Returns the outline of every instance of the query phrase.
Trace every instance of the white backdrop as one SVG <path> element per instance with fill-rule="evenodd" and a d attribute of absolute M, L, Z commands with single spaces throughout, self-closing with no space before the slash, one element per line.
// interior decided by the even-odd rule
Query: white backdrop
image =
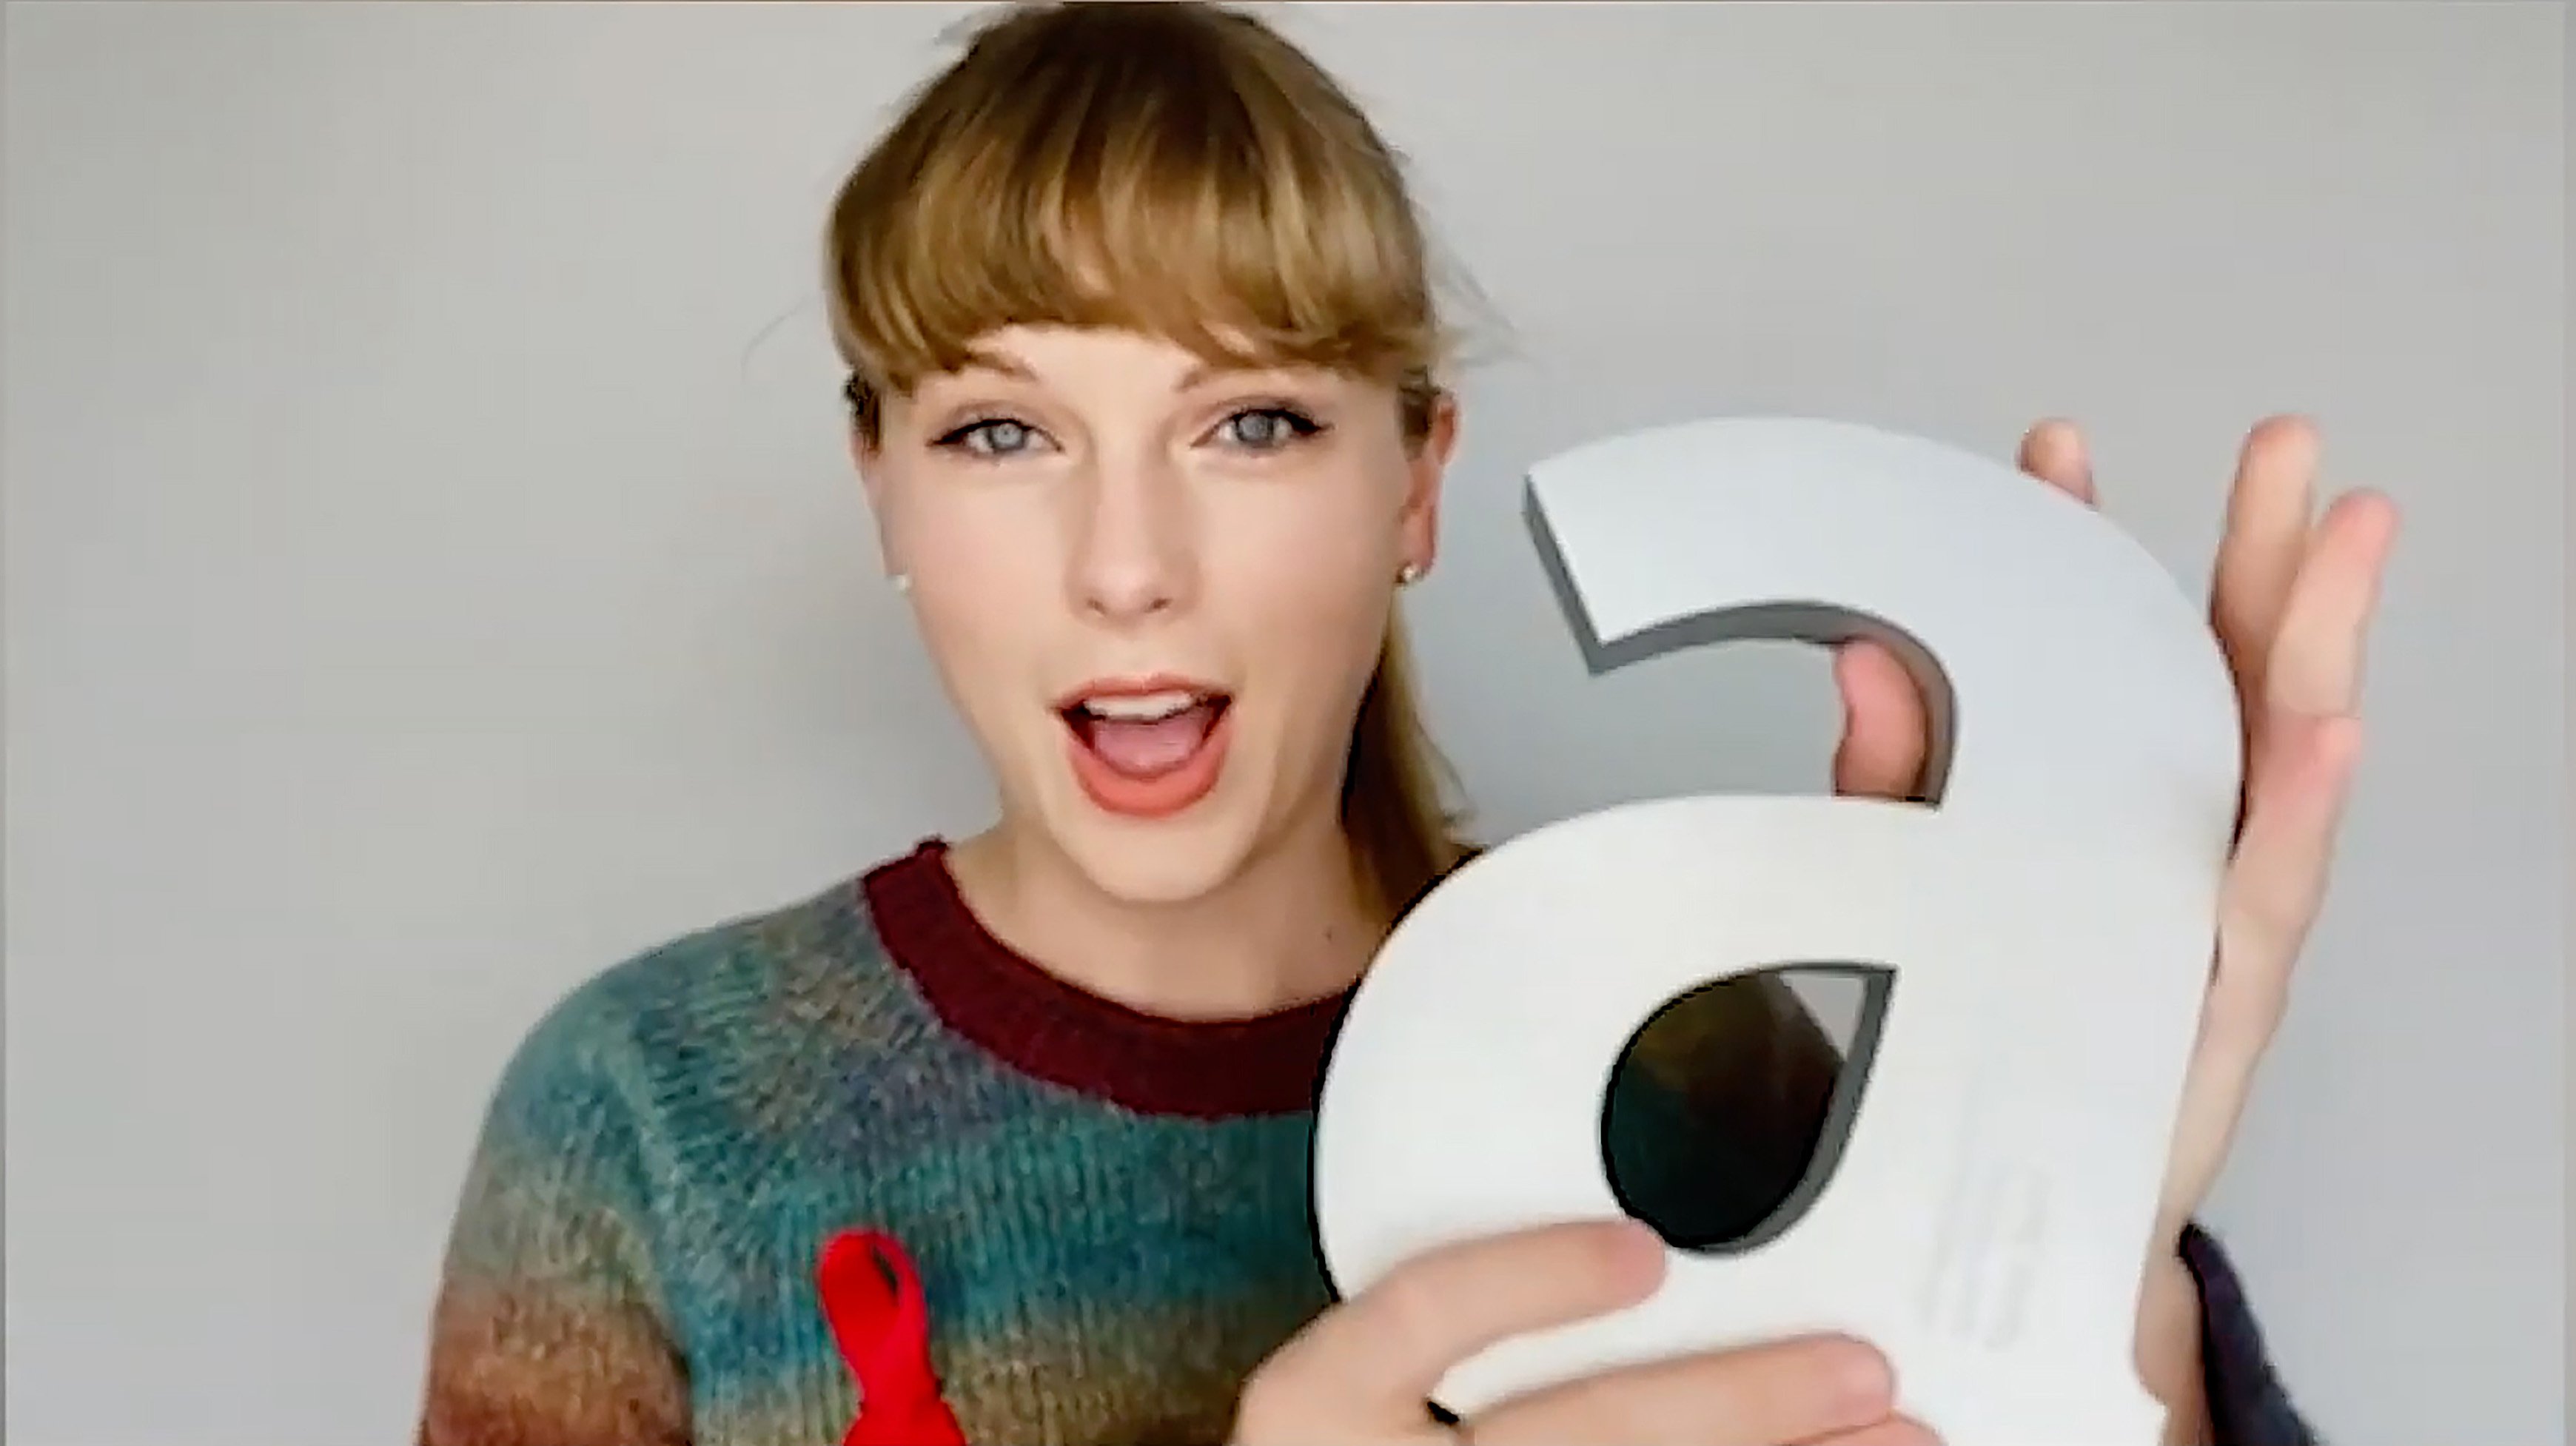
<path fill-rule="evenodd" d="M 873 564 L 815 297 L 818 222 L 833 183 L 958 12 L 930 7 L 12 4 L 6 77 L 7 1427 L 26 1446 L 338 1446 L 406 1437 L 441 1237 L 485 1090 L 527 1023 L 576 979 L 668 935 L 815 888 L 927 833 L 977 825 L 983 785 Z M 2557 6 L 1913 6 L 1307 8 L 1290 17 L 1410 150 L 1446 241 L 1491 302 L 1442 568 L 1414 601 L 1435 714 L 1493 833 L 1608 801 L 1694 787 L 1818 787 L 1833 719 L 1821 666 L 1785 646 L 1675 659 L 1587 687 L 1514 515 L 1521 463 L 1607 429 L 1726 409 L 1841 413 L 2007 452 L 2021 423 L 2066 411 L 2093 427 L 2110 507 L 2197 586 L 2237 436 L 2264 409 L 2316 414 L 2338 479 L 2390 488 L 2410 513 L 2373 672 L 2374 750 L 2330 912 L 2214 1217 L 2237 1245 L 2289 1374 L 2332 1437 L 2351 1446 L 2562 1440 L 2563 931 L 2561 23 Z"/>

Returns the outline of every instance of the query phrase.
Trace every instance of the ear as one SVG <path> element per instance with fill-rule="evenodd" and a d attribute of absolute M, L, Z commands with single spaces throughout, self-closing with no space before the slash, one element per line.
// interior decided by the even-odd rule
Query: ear
<path fill-rule="evenodd" d="M 1428 430 L 1408 460 L 1408 485 L 1399 518 L 1401 555 L 1407 563 L 1428 572 L 1436 557 L 1439 507 L 1446 472 L 1458 438 L 1459 408 L 1454 394 L 1442 391 L 1432 404 Z"/>
<path fill-rule="evenodd" d="M 854 424 L 847 433 L 851 459 L 871 508 L 878 509 L 882 504 L 882 453 L 880 447 L 868 441 Z"/>
<path fill-rule="evenodd" d="M 887 504 L 883 448 L 867 441 L 854 425 L 848 433 L 852 462 L 860 480 L 878 538 L 883 568 L 889 577 L 902 573 L 893 536 L 894 522 Z"/>

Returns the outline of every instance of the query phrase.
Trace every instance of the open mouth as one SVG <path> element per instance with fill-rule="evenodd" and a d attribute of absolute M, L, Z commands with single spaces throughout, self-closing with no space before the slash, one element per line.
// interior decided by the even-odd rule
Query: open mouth
<path fill-rule="evenodd" d="M 1068 728 L 1075 774 L 1094 803 L 1110 812 L 1139 817 L 1162 817 L 1192 805 L 1215 786 L 1222 762 L 1232 695 L 1212 689 L 1178 684 L 1094 688 L 1061 705 L 1059 713 Z"/>

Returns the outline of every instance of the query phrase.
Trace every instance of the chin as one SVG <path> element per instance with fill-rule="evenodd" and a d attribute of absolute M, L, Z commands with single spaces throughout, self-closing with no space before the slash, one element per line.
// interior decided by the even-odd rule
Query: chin
<path fill-rule="evenodd" d="M 1183 905 L 1216 892 L 1238 875 L 1250 853 L 1250 830 L 1220 818 L 1188 822 L 1169 820 L 1139 825 L 1098 816 L 1058 820 L 1050 830 L 1058 847 L 1081 874 L 1104 895 L 1123 903 L 1142 905 Z"/>

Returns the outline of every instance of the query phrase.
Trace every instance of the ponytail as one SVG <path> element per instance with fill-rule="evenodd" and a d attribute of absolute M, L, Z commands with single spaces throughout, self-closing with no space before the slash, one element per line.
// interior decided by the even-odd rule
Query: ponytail
<path fill-rule="evenodd" d="M 1400 621 L 1391 619 L 1380 656 L 1357 712 L 1342 796 L 1342 822 L 1357 854 L 1364 880 L 1390 918 L 1400 916 L 1438 881 L 1475 851 L 1454 832 L 1459 821 L 1445 803 L 1442 786 L 1447 767 L 1430 740 L 1414 690 L 1409 655 Z"/>

